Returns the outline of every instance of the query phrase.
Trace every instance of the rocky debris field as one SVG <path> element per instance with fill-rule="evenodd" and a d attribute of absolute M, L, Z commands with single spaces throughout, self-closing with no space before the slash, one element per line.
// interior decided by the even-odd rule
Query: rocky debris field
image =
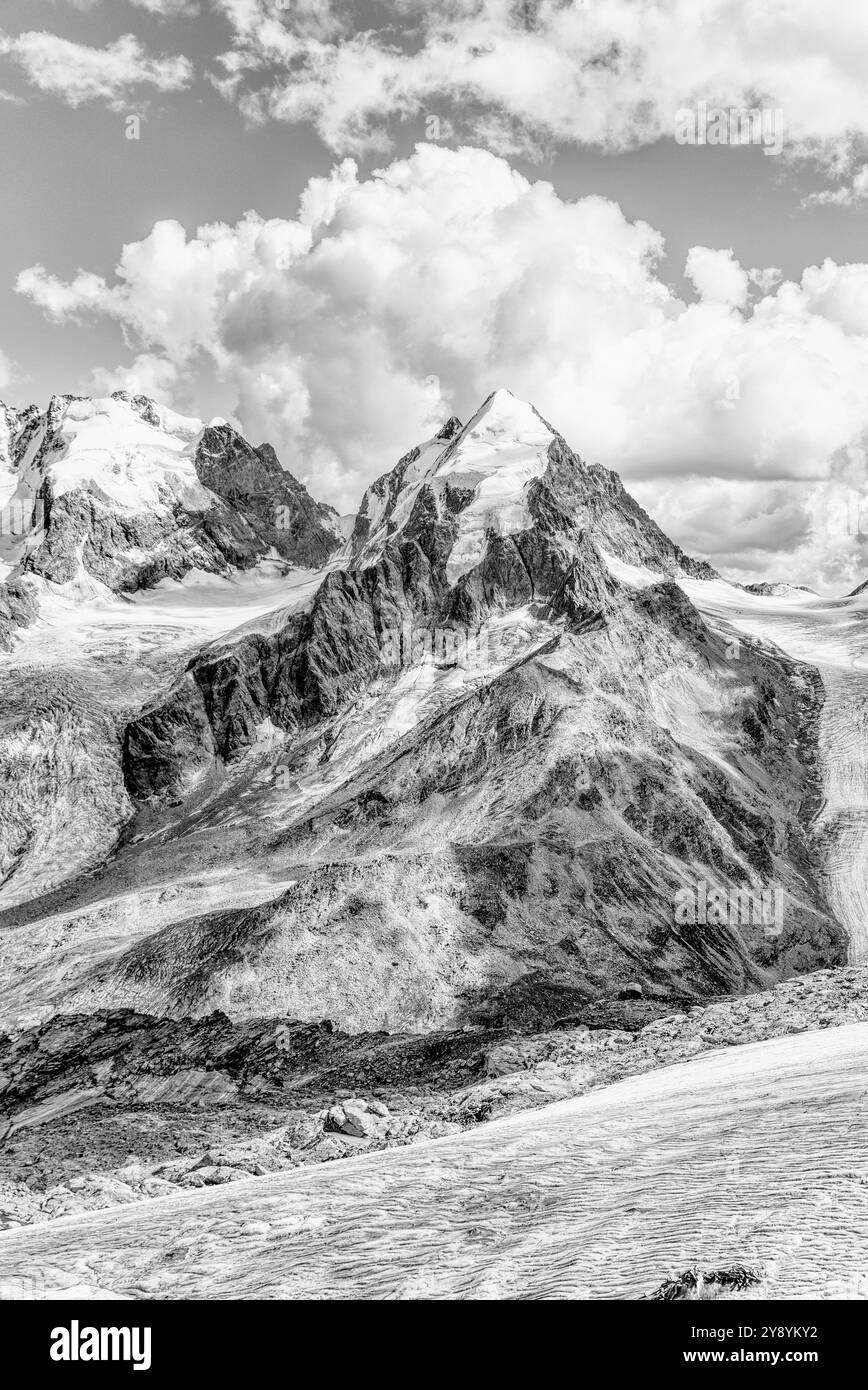
<path fill-rule="evenodd" d="M 647 1020 L 652 1007 L 642 1000 L 618 1005 L 624 1026 L 593 1026 L 570 1019 L 542 1034 L 483 1029 L 427 1035 L 342 1035 L 328 1026 L 257 1020 L 237 1025 L 217 1013 L 204 1019 L 167 1020 L 128 1013 L 65 1017 L 0 1041 L 0 1229 L 225 1183 L 455 1134 L 480 1123 L 584 1094 L 625 1078 L 729 1047 L 868 1020 L 868 967 L 847 967 L 796 977 L 769 990 Z"/>

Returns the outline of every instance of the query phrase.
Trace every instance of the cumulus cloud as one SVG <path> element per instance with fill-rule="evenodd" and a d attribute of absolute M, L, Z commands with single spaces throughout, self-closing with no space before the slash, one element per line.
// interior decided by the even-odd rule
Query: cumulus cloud
<path fill-rule="evenodd" d="M 772 290 L 782 278 L 782 272 L 780 268 L 774 267 L 765 267 L 761 268 L 752 268 L 748 273 L 749 281 L 764 294 Z"/>
<path fill-rule="evenodd" d="M 720 478 L 692 478 L 688 489 L 683 483 L 664 480 L 631 482 L 633 494 L 679 542 L 688 553 L 705 557 L 721 572 L 744 583 L 759 579 L 805 584 L 822 592 L 845 593 L 868 576 L 868 528 L 862 523 L 868 514 L 863 457 L 860 468 L 862 484 L 847 485 L 838 475 L 834 464 L 828 479 L 812 483 L 798 479 L 772 483 Z"/>
<path fill-rule="evenodd" d="M 167 358 L 147 353 L 139 353 L 128 366 L 111 369 L 99 368 L 92 373 L 89 383 L 90 393 L 96 396 L 107 396 L 120 389 L 126 390 L 134 394 L 142 394 L 163 403 L 174 400 L 181 385 L 179 367 Z"/>
<path fill-rule="evenodd" d="M 76 43 L 45 31 L 30 31 L 13 38 L 0 33 L 0 54 L 11 58 L 20 65 L 31 84 L 41 91 L 61 97 L 69 106 L 76 108 L 87 102 L 102 101 L 113 109 L 121 109 L 133 91 L 143 86 L 150 86 L 162 92 L 174 91 L 188 86 L 192 77 L 192 65 L 185 56 L 152 57 L 148 55 L 136 37 L 128 34 L 101 48 Z"/>
<path fill-rule="evenodd" d="M 691 280 L 700 298 L 706 303 L 730 305 L 734 307 L 743 307 L 747 300 L 749 287 L 749 275 L 735 259 L 731 249 L 726 250 L 697 246 L 690 249 L 686 262 L 685 276 Z"/>
<path fill-rule="evenodd" d="M 102 277 L 82 271 L 70 282 L 63 282 L 56 277 L 50 275 L 42 265 L 37 264 L 21 272 L 16 282 L 18 291 L 37 300 L 49 319 L 58 323 L 67 320 L 81 321 L 87 313 L 104 311 L 106 306 L 105 283 Z"/>
<path fill-rule="evenodd" d="M 233 44 L 223 56 L 219 84 L 250 118 L 312 122 L 325 142 L 338 153 L 389 149 L 391 124 L 443 113 L 456 123 L 460 136 L 501 151 L 537 154 L 554 140 L 622 150 L 674 135 L 677 112 L 700 101 L 724 107 L 753 108 L 760 104 L 782 112 L 787 151 L 839 160 L 850 152 L 854 136 L 868 132 L 863 76 L 868 52 L 868 10 L 860 0 L 843 0 L 831 10 L 818 8 L 813 0 L 702 0 L 608 0 L 603 4 L 565 3 L 561 0 L 445 0 L 433 6 L 418 0 L 373 0 L 361 28 L 341 0 L 300 0 L 281 9 L 270 0 L 214 0 L 232 27 Z"/>
<path fill-rule="evenodd" d="M 344 511 L 356 504 L 361 489 L 453 411 L 464 415 L 500 384 L 533 401 L 584 456 L 618 469 L 681 542 L 750 577 L 774 571 L 834 585 L 864 577 L 859 543 L 829 506 L 817 528 L 820 503 L 865 486 L 868 422 L 868 266 L 825 262 L 782 284 L 773 270 L 745 272 L 726 249 L 692 248 L 687 263 L 700 298 L 693 303 L 671 292 L 656 271 L 664 249 L 661 234 L 600 196 L 563 201 L 546 181 L 531 182 L 489 151 L 425 146 L 363 180 L 351 160 L 307 184 L 296 219 L 264 219 L 250 212 L 235 225 L 209 224 L 190 237 L 176 221 L 159 222 L 145 239 L 125 245 L 111 281 L 85 270 L 64 282 L 39 265 L 22 272 L 16 287 L 56 322 L 98 316 L 116 321 L 137 358 L 130 370 L 161 395 L 206 369 L 225 391 L 223 414 L 237 414 L 250 436 L 275 442 L 286 466 Z"/>

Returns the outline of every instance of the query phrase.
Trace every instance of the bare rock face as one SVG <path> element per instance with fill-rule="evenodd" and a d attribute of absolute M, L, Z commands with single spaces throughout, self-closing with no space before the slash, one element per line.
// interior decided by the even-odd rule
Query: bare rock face
<path fill-rule="evenodd" d="M 14 579 L 0 584 L 0 649 L 8 651 L 14 642 L 16 630 L 26 626 L 34 620 L 38 611 L 38 602 L 34 591 L 22 579 Z"/>
<path fill-rule="evenodd" d="M 331 508 L 315 503 L 304 486 L 282 467 L 272 446 L 266 443 L 255 448 L 227 424 L 205 428 L 197 444 L 194 461 L 197 475 L 205 488 L 228 504 L 231 512 L 244 517 L 256 539 L 257 556 L 272 546 L 284 557 L 300 567 L 315 569 L 323 565 L 335 549 L 335 526 L 338 516 Z"/>

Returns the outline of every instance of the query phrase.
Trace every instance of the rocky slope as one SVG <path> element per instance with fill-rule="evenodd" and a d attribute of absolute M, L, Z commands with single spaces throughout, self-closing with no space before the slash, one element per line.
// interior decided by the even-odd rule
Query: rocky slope
<path fill-rule="evenodd" d="M 406 653 L 390 648 L 409 630 L 442 644 L 444 661 L 452 657 L 455 643 L 477 638 L 492 616 L 530 606 L 553 622 L 562 619 L 576 629 L 602 623 L 618 592 L 599 554 L 602 545 L 625 561 L 711 578 L 711 569 L 688 560 L 626 494 L 615 474 L 585 466 L 533 409 L 502 390 L 493 395 L 464 429 L 451 419 L 440 436 L 408 455 L 366 494 L 351 540 L 351 561 L 322 584 L 309 608 L 267 634 L 201 657 L 167 701 L 129 728 L 125 745 L 125 771 L 131 792 L 141 798 L 172 791 L 188 779 L 190 767 L 233 758 L 250 745 L 263 718 L 292 734 L 339 712 L 381 672 L 384 651 L 399 666 Z"/>
<path fill-rule="evenodd" d="M 99 627 L 111 708 L 103 732 L 94 729 L 95 663 L 70 665 L 71 714 L 52 691 L 45 702 L 52 728 L 71 728 L 58 765 L 27 755 L 39 778 L 22 778 L 19 749 L 27 699 L 7 745 L 10 784 L 32 788 L 24 818 L 7 826 L 3 1017 L 21 1023 L 63 1012 L 125 1007 L 175 1017 L 222 1009 L 235 1019 L 273 1014 L 355 1030 L 456 1028 L 468 1023 L 536 1028 L 637 986 L 658 1003 L 757 989 L 781 977 L 845 960 L 848 941 L 831 903 L 813 827 L 824 796 L 817 734 L 826 693 L 816 668 L 761 641 L 734 637 L 732 616 L 700 611 L 708 596 L 732 591 L 747 605 L 773 602 L 727 585 L 676 549 L 607 471 L 585 465 L 533 408 L 497 391 L 464 428 L 455 419 L 369 490 L 350 542 L 326 569 L 310 572 L 277 602 L 214 624 L 183 627 L 184 643 L 159 637 L 176 602 L 196 607 L 197 588 L 171 579 L 134 595 L 126 632 L 146 610 L 153 642 L 139 641 L 127 661 Z M 271 460 L 215 427 L 200 435 L 193 463 L 214 490 L 229 456 L 233 502 L 255 517 L 259 498 L 276 487 Z M 42 803 L 77 767 L 79 816 L 71 852 L 28 860 L 24 844 Z M 10 688 L 21 691 L 24 663 L 44 654 L 41 679 L 59 668 L 32 634 L 6 669 Z M 676 919 L 677 901 L 723 893 L 724 909 L 695 922 Z M 93 781 L 79 749 L 89 700 L 86 740 L 100 753 Z M 45 838 L 63 845 L 64 791 Z M 763 894 L 774 896 L 779 913 L 757 910 Z M 189 486 L 204 486 L 186 453 Z"/>
<path fill-rule="evenodd" d="M 183 418 L 147 399 L 120 392 L 105 400 L 54 397 L 47 411 L 0 411 L 0 648 L 10 653 L 0 664 L 3 719 L 0 729 L 0 879 L 4 903 L 25 900 L 107 857 L 131 813 L 119 758 L 119 729 L 149 696 L 172 679 L 177 662 L 199 648 L 207 634 L 280 602 L 291 603 L 300 579 L 308 580 L 342 544 L 333 510 L 320 505 L 279 464 L 269 445 L 255 449 L 230 427 Z"/>
<path fill-rule="evenodd" d="M 0 493 L 17 525 L 3 529 L 0 598 L 0 1195 L 0 1226 L 155 1198 L 198 1202 L 195 1189 L 367 1153 L 434 1138 L 457 1145 L 449 1173 L 482 1163 L 483 1185 L 501 1180 L 488 1138 L 465 1149 L 463 1130 L 553 1101 L 584 1097 L 575 1125 L 603 1123 L 586 1093 L 637 1077 L 626 1104 L 653 1108 L 647 1138 L 684 1148 L 686 1132 L 656 1110 L 654 1070 L 723 1048 L 805 1033 L 804 1057 L 829 1056 L 828 1077 L 854 1124 L 849 1062 L 824 1040 L 829 1027 L 866 1019 L 865 971 L 844 966 L 865 954 L 867 602 L 862 592 L 833 603 L 787 585 L 732 586 L 678 550 L 608 471 L 586 464 L 532 407 L 500 390 L 463 426 L 454 418 L 368 489 L 351 532 L 284 472 L 268 446 L 253 448 L 226 424 L 187 421 L 142 398 L 53 402 L 49 412 L 0 410 Z M 593 1289 L 652 1293 L 699 1262 L 720 1270 L 746 1263 L 744 1242 L 673 1249 L 657 1235 L 638 1269 L 611 1278 L 595 1266 Z M 99 1254 L 89 1283 L 118 1290 L 190 1291 L 166 1278 L 159 1260 L 108 1283 Z M 820 1102 L 778 1049 L 770 1065 L 798 1108 Z M 684 1093 L 713 1143 L 713 1096 L 699 1073 Z M 727 1096 L 753 1114 L 765 1094 L 736 1063 Z M 577 1131 L 529 1121 L 544 1165 Z M 810 1146 L 785 1104 L 768 1122 Z M 514 1200 L 545 1200 L 523 1169 Z M 624 1182 L 664 1181 L 640 1161 Z M 576 1239 L 600 1245 L 586 1211 Z M 711 1191 L 703 1157 L 696 1192 Z M 732 1142 L 746 1155 L 749 1126 Z M 87 1229 L 102 1251 L 105 1228 Z"/>

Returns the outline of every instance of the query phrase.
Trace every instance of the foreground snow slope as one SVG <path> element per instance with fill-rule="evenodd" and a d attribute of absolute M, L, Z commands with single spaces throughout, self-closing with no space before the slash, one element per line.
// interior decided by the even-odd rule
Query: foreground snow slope
<path fill-rule="evenodd" d="M 760 1298 L 863 1297 L 868 1293 L 868 1150 L 865 1125 L 868 1025 L 862 1023 L 729 1049 L 621 1082 L 602 1091 L 487 1125 L 459 1137 L 138 1205 L 0 1235 L 0 1275 L 8 1296 L 166 1298 L 639 1298 L 691 1264 L 707 1269 L 746 1264 L 761 1270 Z"/>

